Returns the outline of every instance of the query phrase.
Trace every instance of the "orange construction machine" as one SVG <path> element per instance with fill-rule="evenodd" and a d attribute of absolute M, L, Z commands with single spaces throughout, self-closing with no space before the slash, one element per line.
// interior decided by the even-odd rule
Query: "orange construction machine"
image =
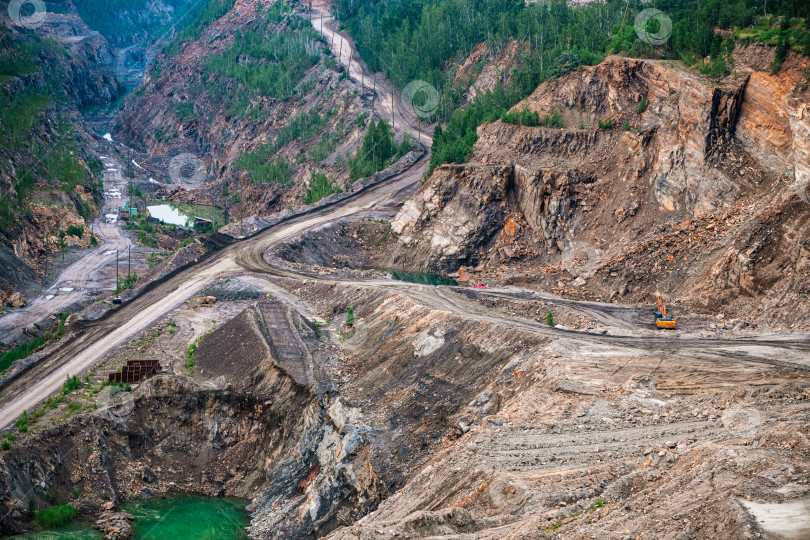
<path fill-rule="evenodd" d="M 667 317 L 666 306 L 659 295 L 657 298 L 657 310 L 655 314 L 655 320 L 657 328 L 676 328 L 676 321 L 672 318 Z"/>

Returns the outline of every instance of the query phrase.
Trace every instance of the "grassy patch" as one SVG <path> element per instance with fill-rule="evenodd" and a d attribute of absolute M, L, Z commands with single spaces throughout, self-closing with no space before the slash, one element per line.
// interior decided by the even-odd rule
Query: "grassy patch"
<path fill-rule="evenodd" d="M 20 433 L 26 433 L 31 422 L 31 419 L 26 409 L 21 416 L 15 420 L 14 425 Z"/>
<path fill-rule="evenodd" d="M 195 360 L 194 356 L 196 349 L 197 345 L 197 341 L 190 344 L 187 352 L 187 361 L 185 365 L 189 370 L 189 374 L 193 374 L 193 370 L 195 365 Z"/>
<path fill-rule="evenodd" d="M 133 273 L 128 276 L 126 276 L 120 279 L 118 285 L 115 290 L 115 294 L 118 294 L 125 290 L 130 289 L 134 286 L 138 279 L 138 275 L 135 273 Z"/>
<path fill-rule="evenodd" d="M 20 147 L 23 143 L 28 142 L 26 136 L 40 121 L 39 117 L 42 110 L 48 107 L 52 103 L 49 95 L 45 93 L 12 93 L 4 89 L 0 94 L 0 123 L 3 127 L 2 136 L 11 147 Z"/>
<path fill-rule="evenodd" d="M 197 117 L 194 111 L 194 102 L 179 102 L 174 104 L 174 109 L 176 117 L 182 122 L 186 122 Z"/>
<path fill-rule="evenodd" d="M 37 349 L 45 344 L 46 340 L 42 338 L 33 338 L 35 339 L 29 340 L 15 348 L 0 354 L 0 371 L 4 371 L 9 368 L 14 361 L 25 358 L 31 354 Z"/>
<path fill-rule="evenodd" d="M 614 124 L 612 120 L 610 119 L 604 119 L 598 121 L 598 125 L 599 129 L 606 130 L 610 130 L 614 128 Z"/>
<path fill-rule="evenodd" d="M 255 183 L 263 183 L 278 184 L 284 187 L 290 187 L 293 170 L 292 165 L 286 161 L 282 156 L 275 159 L 271 158 L 268 146 L 264 146 L 253 152 L 248 152 L 241 155 L 235 162 L 236 167 L 247 172 L 251 180 Z"/>
<path fill-rule="evenodd" d="M 80 388 L 81 386 L 81 382 L 77 375 L 67 376 L 66 380 L 63 386 L 63 394 L 67 395 L 71 392 Z"/>
<path fill-rule="evenodd" d="M 77 511 L 72 505 L 64 504 L 36 512 L 34 518 L 34 522 L 39 525 L 46 528 L 54 528 L 63 526 L 68 524 L 75 520 L 77 516 Z"/>
<path fill-rule="evenodd" d="M 526 126 L 557 128 L 564 128 L 564 124 L 559 111 L 555 109 L 551 115 L 546 115 L 541 119 L 538 111 L 530 111 L 526 105 L 522 110 L 513 112 L 505 112 L 500 119 L 505 123 L 516 124 Z"/>

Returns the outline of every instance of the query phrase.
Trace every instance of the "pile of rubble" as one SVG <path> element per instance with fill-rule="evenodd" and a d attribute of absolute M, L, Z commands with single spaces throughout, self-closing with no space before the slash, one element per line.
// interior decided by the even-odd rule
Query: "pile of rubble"
<path fill-rule="evenodd" d="M 104 511 L 95 522 L 95 528 L 102 532 L 105 540 L 125 540 L 131 538 L 133 534 L 133 528 L 132 523 L 135 517 L 128 513 L 114 511 L 114 506 L 112 502 L 108 502 L 103 505 Z"/>

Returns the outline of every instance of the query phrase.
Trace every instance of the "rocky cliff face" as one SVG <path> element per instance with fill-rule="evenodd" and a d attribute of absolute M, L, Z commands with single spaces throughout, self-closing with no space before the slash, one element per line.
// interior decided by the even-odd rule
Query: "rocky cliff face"
<path fill-rule="evenodd" d="M 262 298 L 234 315 L 197 343 L 195 372 L 160 375 L 137 386 L 133 392 L 91 394 L 89 385 L 74 392 L 68 399 L 89 397 L 101 405 L 82 409 L 52 428 L 41 413 L 33 416 L 31 429 L 0 456 L 0 500 L 7 511 L 0 514 L 0 532 L 20 532 L 27 527 L 26 507 L 31 499 L 42 505 L 47 491 L 66 499 L 78 490 L 80 496 L 72 502 L 80 512 L 96 517 L 122 501 L 171 493 L 195 493 L 210 496 L 232 495 L 252 499 L 250 532 L 253 537 L 314 538 L 357 521 L 402 487 L 431 454 L 460 435 L 455 416 L 467 407 L 466 426 L 482 422 L 476 406 L 467 406 L 495 378 L 513 376 L 502 367 L 526 355 L 504 326 L 464 319 L 447 311 L 434 309 L 406 295 L 321 281 L 297 284 L 299 295 L 324 319 L 341 321 L 348 305 L 356 306 L 356 322 L 350 329 L 337 322 L 317 326 L 285 302 Z M 520 342 L 533 349 L 546 343 L 540 336 L 524 335 Z M 486 401 L 487 415 L 496 411 L 501 396 L 495 390 Z M 345 337 L 338 343 L 336 331 Z"/>
<path fill-rule="evenodd" d="M 543 116 L 558 111 L 566 128 L 522 127 L 498 122 L 479 127 L 479 139 L 469 164 L 440 167 L 399 213 L 391 228 L 401 241 L 392 263 L 450 272 L 462 265 L 476 266 L 492 280 L 519 279 L 518 274 L 541 275 L 537 280 L 566 294 L 582 294 L 608 299 L 622 293 L 643 301 L 657 289 L 710 310 L 733 305 L 743 311 L 760 308 L 772 322 L 795 325 L 795 318 L 776 315 L 767 307 L 776 293 L 804 313 L 807 288 L 796 280 L 808 263 L 806 240 L 810 227 L 810 204 L 801 186 L 806 186 L 807 155 L 807 58 L 791 54 L 782 72 L 774 76 L 745 61 L 751 51 L 739 49 L 735 74 L 715 84 L 678 63 L 610 57 L 600 64 L 543 84 L 515 110 L 527 107 Z M 781 256 L 763 254 L 764 245 L 776 245 Z M 705 294 L 723 285 L 727 294 Z"/>
<path fill-rule="evenodd" d="M 94 106 L 107 104 L 122 97 L 126 89 L 113 72 L 114 62 L 114 53 L 106 39 L 100 34 L 90 29 L 77 14 L 64 14 L 48 13 L 41 30 L 43 37 L 53 39 L 66 49 L 65 58 L 61 65 L 62 74 L 59 78 L 59 82 L 66 93 L 77 108 L 84 109 Z"/>
<path fill-rule="evenodd" d="M 83 26 L 89 27 L 96 36 L 104 40 L 111 54 L 110 58 L 105 58 L 104 64 L 112 69 L 116 77 L 128 87 L 133 88 L 139 85 L 149 64 L 163 46 L 173 38 L 177 32 L 174 27 L 181 29 L 194 21 L 201 10 L 208 3 L 197 3 L 186 0 L 144 0 L 113 5 L 85 0 L 65 0 L 62 10 L 66 15 L 55 15 L 49 14 L 49 18 L 62 17 L 80 21 Z M 76 35 L 85 35 L 86 31 Z"/>
<path fill-rule="evenodd" d="M 735 133 L 743 148 L 767 170 L 773 174 L 793 181 L 795 190 L 805 202 L 810 201 L 808 186 L 810 182 L 810 106 L 807 99 L 807 90 L 810 85 L 807 59 L 795 54 L 789 56 L 777 75 L 772 75 L 758 64 L 747 70 L 750 74 L 742 101 L 740 114 Z M 751 46 L 752 51 L 746 51 L 746 58 L 756 56 L 760 62 L 773 56 L 766 46 Z"/>
<path fill-rule="evenodd" d="M 117 502 L 145 494 L 164 494 L 179 490 L 210 495 L 249 496 L 261 485 L 272 455 L 290 452 L 301 429 L 301 414 L 310 399 L 307 391 L 281 375 L 267 384 L 274 390 L 274 398 L 237 396 L 221 391 L 200 391 L 170 378 L 158 378 L 141 386 L 134 398 L 127 394 L 111 398 L 101 412 L 44 432 L 26 449 L 4 457 L 0 482 L 7 501 L 7 514 L 2 521 L 3 533 L 26 530 L 24 505 L 29 500 L 43 497 L 47 489 L 66 493 L 81 485 L 83 495 L 75 504 L 80 511 L 98 515 L 107 501 Z"/>

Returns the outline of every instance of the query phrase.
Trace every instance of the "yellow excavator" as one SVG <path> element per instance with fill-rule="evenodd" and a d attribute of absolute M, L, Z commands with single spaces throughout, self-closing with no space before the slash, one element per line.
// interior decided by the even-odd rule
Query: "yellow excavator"
<path fill-rule="evenodd" d="M 676 328 L 676 323 L 675 319 L 668 317 L 667 318 L 666 307 L 663 301 L 659 295 L 657 298 L 657 310 L 655 314 L 655 320 L 657 328 Z"/>

